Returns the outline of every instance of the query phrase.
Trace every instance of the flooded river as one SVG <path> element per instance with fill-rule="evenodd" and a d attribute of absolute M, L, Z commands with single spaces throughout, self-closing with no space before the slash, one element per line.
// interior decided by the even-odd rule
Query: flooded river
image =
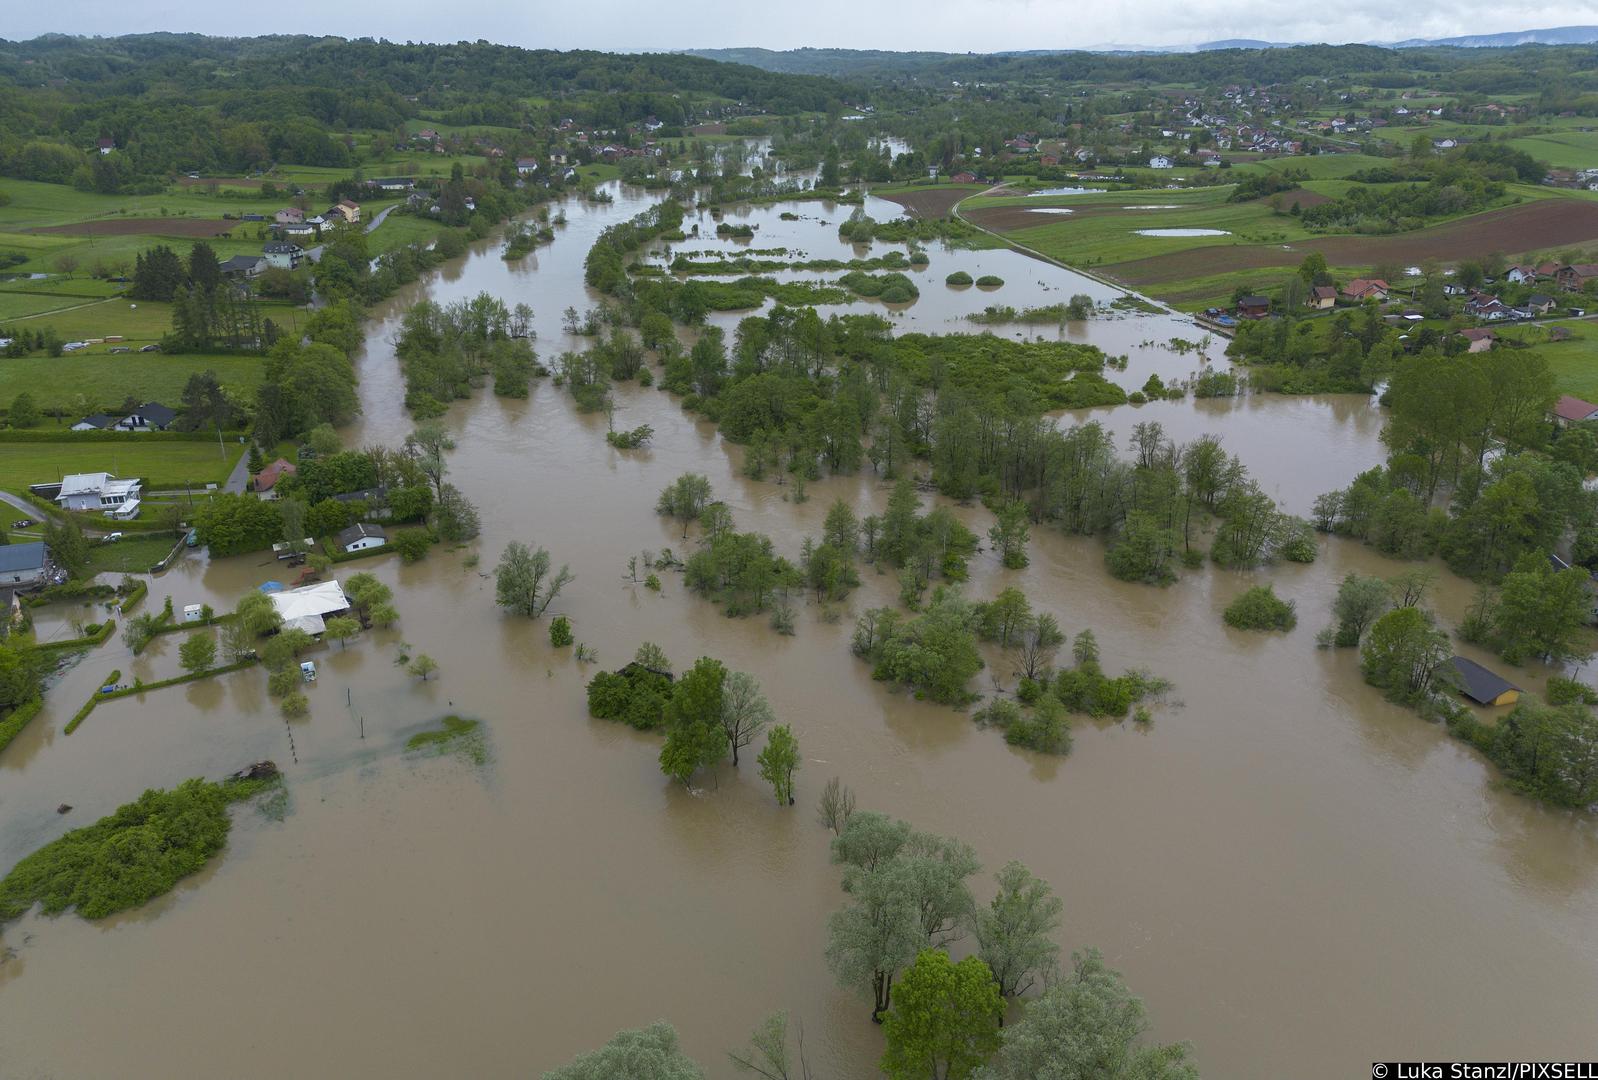
<path fill-rule="evenodd" d="M 851 613 L 831 622 L 809 604 L 791 638 L 720 614 L 670 575 L 660 596 L 622 579 L 629 554 L 685 544 L 652 510 L 659 489 L 685 470 L 707 473 L 743 528 L 767 532 L 792 556 L 836 497 L 880 511 L 888 490 L 868 473 L 811 484 L 807 503 L 739 475 L 739 453 L 659 390 L 620 389 L 616 425 L 653 425 L 653 447 L 621 454 L 603 442 L 604 416 L 581 416 L 547 379 L 523 402 L 481 395 L 452 409 L 451 477 L 483 511 L 481 544 L 403 567 L 392 555 L 361 564 L 395 587 L 400 625 L 319 652 L 310 716 L 285 724 L 256 670 L 105 704 L 70 738 L 60 728 L 112 668 L 149 680 L 177 673 L 177 634 L 133 658 L 116 638 L 62 677 L 42 714 L 0 758 L 0 866 L 153 787 L 271 757 L 286 769 L 293 806 L 281 823 L 245 809 L 224 857 L 156 904 L 104 923 L 30 917 L 5 927 L 0 975 L 0 1077 L 528 1076 L 630 1027 L 668 1018 L 713 1078 L 731 1076 L 725 1055 L 766 1012 L 784 1008 L 801 1021 L 818 1078 L 870 1077 L 882 1043 L 865 1001 L 836 987 L 822 959 L 826 917 L 843 899 L 812 807 L 825 779 L 839 774 L 866 806 L 971 842 L 984 862 L 979 900 L 1004 861 L 1020 858 L 1065 898 L 1063 946 L 1097 945 L 1147 1001 L 1160 1040 L 1189 1040 L 1209 1077 L 1351 1077 L 1379 1058 L 1590 1057 L 1598 1005 L 1598 846 L 1591 822 L 1502 792 L 1480 757 L 1364 686 L 1353 654 L 1313 648 L 1341 576 L 1399 569 L 1356 545 L 1324 539 L 1320 561 L 1247 574 L 1205 569 L 1162 591 L 1109 579 L 1099 544 L 1035 529 L 1029 569 L 1005 571 L 990 552 L 973 560 L 970 596 L 1018 584 L 1072 632 L 1092 626 L 1111 670 L 1146 666 L 1178 687 L 1149 730 L 1079 721 L 1073 754 L 1055 759 L 1012 748 L 961 713 L 891 692 L 848 653 Z M 623 663 L 644 639 L 661 643 L 680 671 L 704 654 L 756 675 L 804 753 L 796 808 L 777 808 L 749 759 L 686 792 L 660 776 L 657 738 L 586 717 L 583 686 L 593 671 L 547 643 L 547 625 L 500 615 L 488 571 L 509 539 L 544 545 L 578 576 L 556 604 L 607 668 Z M 410 428 L 389 340 L 406 303 L 490 292 L 535 307 L 543 356 L 565 349 L 559 312 L 595 302 L 581 287 L 581 260 L 597 230 L 646 206 L 645 197 L 618 190 L 614 205 L 570 204 L 557 243 L 512 266 L 490 242 L 378 311 L 360 367 L 363 414 L 349 441 L 397 443 Z M 1156 418 L 1179 440 L 1214 431 L 1293 510 L 1381 459 L 1379 414 L 1367 400 L 1262 397 L 1097 411 L 1114 430 Z M 919 302 L 891 317 L 905 328 L 952 330 L 987 303 L 1034 304 L 1114 291 L 1010 252 L 933 252 Z M 1122 384 L 1190 373 L 1199 361 L 1151 343 L 1202 336 L 1186 319 L 1147 315 L 1043 329 L 1130 356 Z M 212 562 L 196 555 L 155 581 L 148 601 L 224 605 L 277 572 L 258 555 Z M 449 710 L 486 720 L 490 764 L 403 755 L 404 739 Z M 1237 592 L 1264 580 L 1298 603 L 1298 629 L 1269 637 L 1228 630 L 1219 613 Z M 796 246 L 831 258 L 842 210 L 802 203 L 798 223 L 758 209 L 755 247 Z M 1007 279 L 991 298 L 946 290 L 942 277 L 956 267 Z M 439 677 L 419 684 L 391 662 L 402 642 L 440 662 Z M 869 570 L 848 611 L 892 601 L 897 586 Z M 1469 587 L 1445 575 L 1436 606 L 1454 621 L 1469 602 Z M 1014 682 L 997 662 L 976 683 Z M 990 514 L 961 510 L 984 533 Z"/>

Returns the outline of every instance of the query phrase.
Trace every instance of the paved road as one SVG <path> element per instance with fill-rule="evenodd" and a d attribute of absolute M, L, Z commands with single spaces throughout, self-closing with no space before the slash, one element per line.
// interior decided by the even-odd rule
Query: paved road
<path fill-rule="evenodd" d="M 365 224 L 364 231 L 369 234 L 379 227 L 390 213 L 399 207 L 398 203 L 384 208 L 373 218 Z M 313 263 L 319 261 L 325 247 L 325 244 L 319 244 L 305 252 L 306 258 Z"/>

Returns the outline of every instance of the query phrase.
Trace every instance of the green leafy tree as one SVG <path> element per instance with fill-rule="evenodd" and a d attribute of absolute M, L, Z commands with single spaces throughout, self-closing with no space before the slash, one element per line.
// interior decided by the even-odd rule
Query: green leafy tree
<path fill-rule="evenodd" d="M 788 1018 L 785 1013 L 778 1012 L 767 1016 L 749 1037 L 747 1049 L 729 1052 L 730 1062 L 742 1073 L 754 1074 L 766 1080 L 811 1080 L 811 1074 L 804 1052 L 802 1027 L 800 1027 L 797 1054 L 789 1052 Z"/>
<path fill-rule="evenodd" d="M 89 557 L 89 545 L 81 527 L 75 519 L 69 518 L 63 521 L 52 519 L 46 521 L 43 539 L 53 561 L 73 577 L 81 577 L 87 568 Z"/>
<path fill-rule="evenodd" d="M 968 1080 L 998 1047 L 1003 1003 L 988 966 L 979 957 L 967 957 L 956 964 L 942 950 L 924 949 L 903 975 L 883 1023 L 886 1047 L 880 1066 L 890 1080 L 917 1080 L 928 1077 L 943 1080 Z"/>
<path fill-rule="evenodd" d="M 41 420 L 41 415 L 30 392 L 24 391 L 17 394 L 13 400 L 7 418 L 9 426 L 13 428 L 29 428 L 38 425 Z"/>
<path fill-rule="evenodd" d="M 743 672 L 730 672 L 724 679 L 722 690 L 721 724 L 731 751 L 734 768 L 739 765 L 739 750 L 748 744 L 774 720 L 774 712 L 753 676 Z"/>
<path fill-rule="evenodd" d="M 1339 647 L 1357 647 L 1366 631 L 1393 603 L 1391 591 L 1387 583 L 1378 578 L 1350 573 L 1341 582 L 1332 609 L 1335 621 L 1334 642 Z"/>
<path fill-rule="evenodd" d="M 977 908 L 973 920 L 973 933 L 978 943 L 978 955 L 987 965 L 1002 997 L 1022 995 L 1040 980 L 1046 985 L 1052 982 L 1058 968 L 1059 947 L 1049 936 L 1060 927 L 1063 904 L 1046 882 L 1033 876 L 1023 864 L 1012 860 L 997 873 L 998 892 L 987 908 Z"/>
<path fill-rule="evenodd" d="M 1447 634 L 1433 626 L 1431 618 L 1418 608 L 1406 607 L 1387 612 L 1374 623 L 1361 649 L 1362 668 L 1367 681 L 1401 703 L 1416 703 L 1428 695 L 1452 653 Z"/>
<path fill-rule="evenodd" d="M 184 670 L 194 674 L 205 671 L 214 666 L 217 653 L 217 646 L 213 635 L 205 631 L 199 631 L 190 635 L 179 648 L 179 661 Z"/>
<path fill-rule="evenodd" d="M 703 1080 L 704 1075 L 700 1067 L 681 1051 L 675 1029 L 665 1022 L 658 1022 L 646 1028 L 619 1032 L 600 1049 L 579 1056 L 569 1064 L 544 1073 L 543 1080 Z"/>
<path fill-rule="evenodd" d="M 903 865 L 891 859 L 879 870 L 858 874 L 850 889 L 850 903 L 829 918 L 826 961 L 842 986 L 867 992 L 873 1001 L 872 1020 L 879 1024 L 892 1003 L 892 985 L 899 971 L 913 960 L 925 943 L 915 903 L 914 888 Z M 855 814 L 850 823 L 863 815 Z"/>
<path fill-rule="evenodd" d="M 1107 968 L 1097 950 L 1089 950 L 1074 957 L 1073 971 L 1028 1005 L 1019 1022 L 1004 1029 L 995 1056 L 975 1074 L 978 1080 L 1197 1080 L 1198 1071 L 1189 1061 L 1186 1045 L 1140 1046 L 1139 1041 L 1149 1026 L 1143 1002 L 1128 991 L 1118 973 Z"/>
<path fill-rule="evenodd" d="M 711 501 L 712 495 L 710 481 L 704 475 L 688 473 L 681 476 L 661 492 L 657 502 L 657 512 L 662 515 L 672 517 L 682 522 L 684 539 L 688 534 L 688 525 L 699 518 Z"/>
<path fill-rule="evenodd" d="M 987 533 L 1000 556 L 1004 566 L 1011 569 L 1020 569 L 1026 567 L 1029 561 L 1026 550 L 1030 535 L 1030 514 L 1025 504 L 1019 501 L 1011 501 L 997 511 L 997 524 Z"/>
<path fill-rule="evenodd" d="M 661 769 L 667 775 L 686 785 L 699 769 L 722 760 L 729 751 L 727 736 L 722 723 L 726 670 L 718 660 L 702 658 L 676 683 L 665 711 L 667 734 L 660 756 Z"/>
<path fill-rule="evenodd" d="M 414 528 L 396 531 L 389 541 L 405 563 L 413 563 L 419 561 L 426 556 L 431 546 L 431 540 L 425 529 Z"/>
<path fill-rule="evenodd" d="M 496 588 L 496 603 L 516 613 L 532 618 L 540 617 L 558 594 L 574 577 L 565 564 L 557 571 L 552 570 L 551 558 L 547 550 L 541 547 L 533 550 L 518 541 L 512 541 L 507 546 L 495 570 Z"/>
<path fill-rule="evenodd" d="M 282 626 L 282 616 L 269 597 L 259 592 L 252 591 L 239 599 L 234 610 L 234 624 L 240 627 L 253 639 L 275 632 Z"/>
<path fill-rule="evenodd" d="M 346 647 L 347 641 L 357 636 L 361 628 L 359 621 L 353 617 L 345 616 L 336 616 L 326 619 L 324 637 L 329 640 L 333 640 L 339 642 L 341 650 Z"/>
<path fill-rule="evenodd" d="M 1586 626 L 1594 607 L 1588 571 L 1575 567 L 1556 572 L 1545 558 L 1527 554 L 1504 579 L 1491 617 L 1496 641 L 1505 659 L 1518 663 L 1529 655 L 1557 663 L 1584 660 L 1592 655 L 1591 638 Z"/>
<path fill-rule="evenodd" d="M 408 668 L 409 673 L 425 682 L 438 671 L 439 665 L 433 658 L 426 654 L 419 654 L 411 662 Z"/>
<path fill-rule="evenodd" d="M 565 616 L 558 616 L 550 624 L 549 635 L 551 646 L 562 647 L 570 646 L 574 640 L 569 619 Z"/>
<path fill-rule="evenodd" d="M 795 801 L 794 792 L 794 774 L 800 767 L 802 759 L 799 752 L 798 745 L 789 725 L 782 724 L 773 726 L 767 736 L 767 743 L 756 758 L 761 776 L 770 783 L 779 805 L 793 805 Z"/>

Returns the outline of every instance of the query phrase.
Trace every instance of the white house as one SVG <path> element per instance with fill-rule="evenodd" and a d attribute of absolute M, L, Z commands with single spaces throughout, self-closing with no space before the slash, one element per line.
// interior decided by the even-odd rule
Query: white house
<path fill-rule="evenodd" d="M 166 431 L 176 418 L 176 411 L 157 402 L 147 402 L 115 424 L 118 430 L 138 432 Z"/>
<path fill-rule="evenodd" d="M 269 242 L 263 246 L 263 256 L 270 267 L 291 270 L 295 269 L 304 254 L 304 250 L 297 244 L 282 242 Z"/>
<path fill-rule="evenodd" d="M 138 479 L 118 479 L 107 472 L 85 474 L 70 474 L 64 478 L 55 501 L 65 509 L 77 511 L 123 511 L 130 503 L 136 513 L 140 497 L 141 483 Z"/>
<path fill-rule="evenodd" d="M 315 635 L 325 631 L 325 617 L 348 611 L 350 604 L 338 582 L 331 580 L 267 595 L 282 618 L 282 629 L 298 628 Z"/>
<path fill-rule="evenodd" d="M 381 526 L 367 523 L 357 523 L 339 532 L 336 539 L 341 550 L 345 553 L 358 552 L 384 546 L 387 542 L 386 532 Z"/>
<path fill-rule="evenodd" d="M 529 175 L 538 171 L 539 165 L 536 159 L 528 157 L 523 157 L 516 160 L 515 165 L 518 175 L 524 176 Z"/>
<path fill-rule="evenodd" d="M 46 550 L 44 542 L 35 542 L 0 545 L 0 585 L 25 588 L 39 583 L 45 578 Z"/>
<path fill-rule="evenodd" d="M 1157 155 L 1149 158 L 1148 163 L 1148 167 L 1155 169 L 1168 169 L 1173 167 L 1171 159 L 1169 157 L 1161 155 Z"/>
<path fill-rule="evenodd" d="M 115 419 L 103 414 L 95 414 L 84 418 L 71 426 L 69 430 L 79 432 L 101 430 L 110 430 L 116 423 Z"/>

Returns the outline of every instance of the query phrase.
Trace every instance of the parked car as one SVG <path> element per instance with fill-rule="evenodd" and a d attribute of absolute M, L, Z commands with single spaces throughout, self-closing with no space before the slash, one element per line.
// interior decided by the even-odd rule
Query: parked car
<path fill-rule="evenodd" d="M 14 529 L 22 529 L 34 526 L 36 523 L 32 518 L 22 518 L 13 522 L 11 526 Z"/>
<path fill-rule="evenodd" d="M 77 351 L 86 348 L 88 344 L 87 342 L 67 342 L 62 347 L 63 353 Z"/>
<path fill-rule="evenodd" d="M 110 354 L 124 354 L 131 353 L 132 351 L 131 347 L 123 346 L 117 346 L 109 349 Z"/>
<path fill-rule="evenodd" d="M 124 536 L 123 532 L 112 532 L 102 537 L 102 543 L 110 543 L 120 541 Z"/>
<path fill-rule="evenodd" d="M 151 353 L 161 351 L 161 348 L 159 344 L 151 344 L 140 348 L 139 353 Z"/>

